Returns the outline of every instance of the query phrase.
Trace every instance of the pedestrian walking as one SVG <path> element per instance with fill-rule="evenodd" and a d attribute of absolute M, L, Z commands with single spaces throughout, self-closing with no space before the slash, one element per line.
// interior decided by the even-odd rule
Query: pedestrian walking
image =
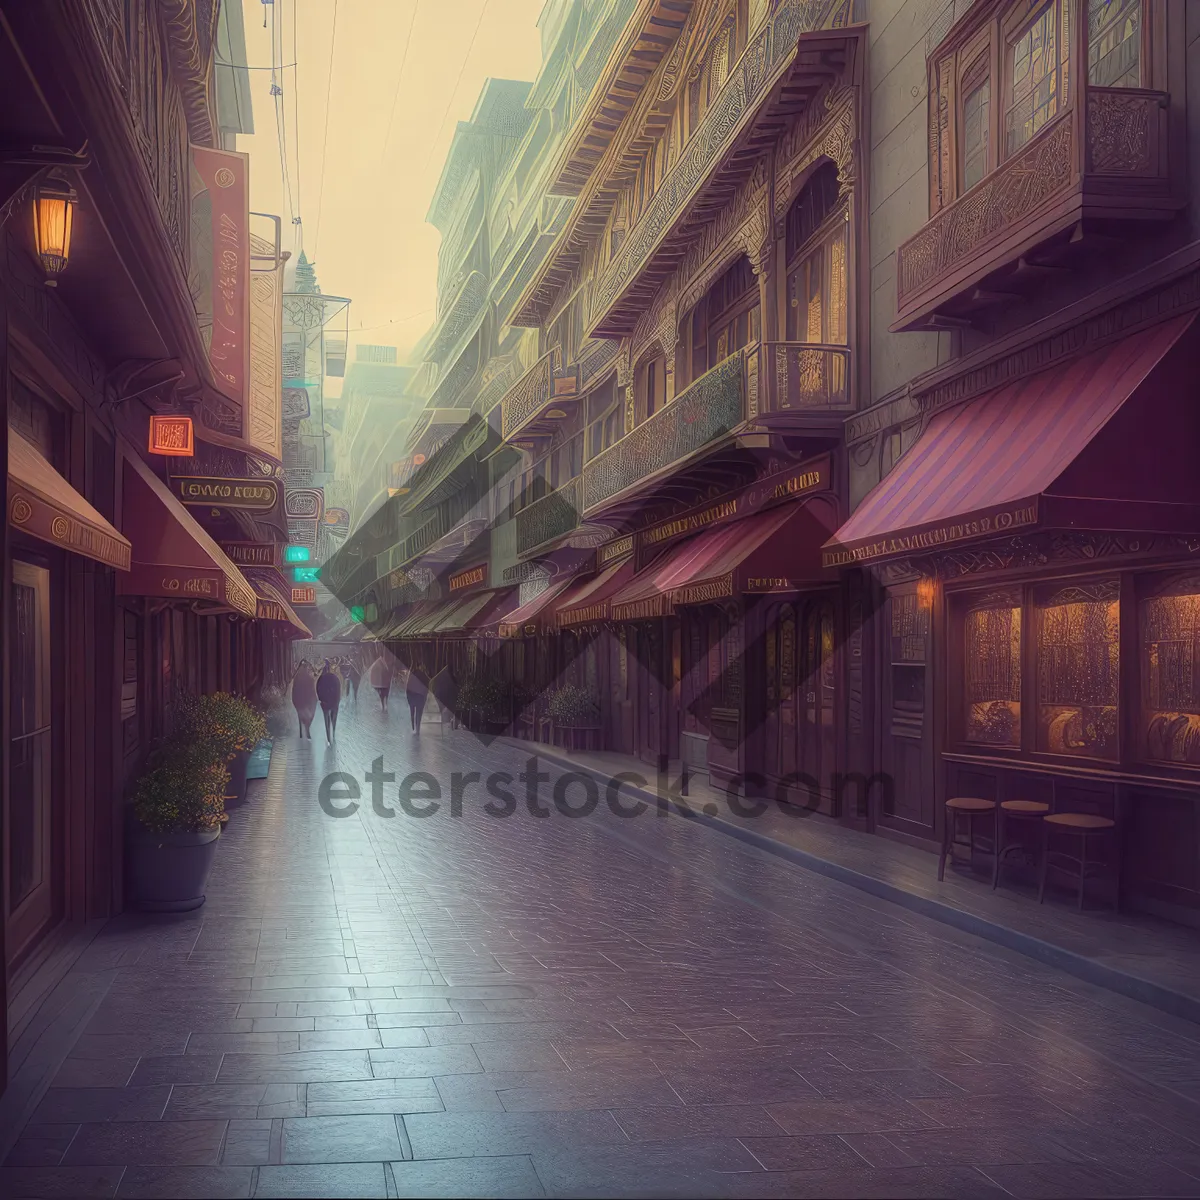
<path fill-rule="evenodd" d="M 387 713 L 387 702 L 391 684 L 391 667 L 382 653 L 375 660 L 370 669 L 369 676 L 371 685 L 379 695 L 382 711 Z"/>
<path fill-rule="evenodd" d="M 410 717 L 413 733 L 419 736 L 421 720 L 428 694 L 428 678 L 422 668 L 418 665 L 414 665 L 409 672 L 406 687 L 406 696 L 410 710 Z"/>
<path fill-rule="evenodd" d="M 448 713 L 453 728 L 457 727 L 458 684 L 452 666 L 448 664 L 430 680 L 429 688 L 438 706 L 444 727 L 445 721 Z"/>
<path fill-rule="evenodd" d="M 299 737 L 311 737 L 310 727 L 314 716 L 317 704 L 316 680 L 310 667 L 306 660 L 302 660 L 297 669 L 292 681 L 292 702 L 297 714 L 299 723 Z"/>
<path fill-rule="evenodd" d="M 347 668 L 347 695 L 352 693 L 354 704 L 357 705 L 357 697 L 361 679 L 361 670 L 358 664 L 354 660 L 349 660 Z"/>
<path fill-rule="evenodd" d="M 331 662 L 327 658 L 321 675 L 316 682 L 316 694 L 324 715 L 327 738 L 327 743 L 331 744 L 336 725 L 341 695 L 341 682 Z"/>

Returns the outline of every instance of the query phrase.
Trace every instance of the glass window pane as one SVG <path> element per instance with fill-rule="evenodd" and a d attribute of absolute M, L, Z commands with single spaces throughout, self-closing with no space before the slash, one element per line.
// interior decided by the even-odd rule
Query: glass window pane
<path fill-rule="evenodd" d="M 1200 764 L 1200 578 L 1179 587 L 1179 594 L 1161 595 L 1144 600 L 1140 607 L 1140 650 L 1143 706 L 1142 721 L 1146 753 L 1152 760 Z"/>
<path fill-rule="evenodd" d="M 1021 740 L 1021 609 L 1018 604 L 981 608 L 967 612 L 964 623 L 964 689 L 966 708 L 965 736 L 968 741 L 1018 748 Z"/>
<path fill-rule="evenodd" d="M 1009 91 L 1005 117 L 1007 153 L 1011 154 L 1027 142 L 1058 113 L 1065 101 L 1064 94 L 1068 39 L 1059 35 L 1059 15 L 1067 9 L 1052 3 L 1040 13 L 1010 47 Z"/>
<path fill-rule="evenodd" d="M 984 177 L 988 170 L 988 154 L 990 95 L 990 80 L 986 79 L 965 98 L 963 114 L 963 189 L 970 188 Z"/>
<path fill-rule="evenodd" d="M 1088 0 L 1088 54 L 1089 84 L 1101 87 L 1141 87 L 1140 58 L 1141 18 L 1142 0 Z"/>
<path fill-rule="evenodd" d="M 1116 583 L 1067 587 L 1043 600 L 1038 612 L 1037 651 L 1038 730 L 1039 748 L 1053 753 L 1108 758 L 1117 756 L 1117 736 L 1119 608 Z"/>

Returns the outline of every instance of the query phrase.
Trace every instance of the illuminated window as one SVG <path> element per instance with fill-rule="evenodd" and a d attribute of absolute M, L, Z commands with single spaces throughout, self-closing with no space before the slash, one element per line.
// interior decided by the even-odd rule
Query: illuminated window
<path fill-rule="evenodd" d="M 1018 748 L 1021 740 L 1021 653 L 1022 613 L 1018 598 L 997 597 L 967 611 L 964 620 L 964 694 L 966 709 L 964 729 L 966 741 Z"/>
<path fill-rule="evenodd" d="M 1008 48 L 1008 91 L 1005 113 L 1006 151 L 1011 154 L 1032 139 L 1066 104 L 1067 68 L 1069 53 L 1069 0 L 1053 0 L 1025 26 Z"/>
<path fill-rule="evenodd" d="M 1037 610 L 1037 712 L 1038 748 L 1051 753 L 1115 759 L 1117 751 L 1119 605 L 1117 583 L 1069 586 L 1044 597 Z"/>
<path fill-rule="evenodd" d="M 1141 83 L 1141 57 L 1140 53 L 1142 5 L 1141 0 L 1088 0 L 1088 81 L 1094 87 L 1139 87 Z"/>
<path fill-rule="evenodd" d="M 1146 756 L 1152 760 L 1200 765 L 1200 578 L 1191 578 L 1168 588 L 1164 593 L 1144 599 L 1140 606 L 1140 653 L 1142 688 L 1142 730 Z"/>

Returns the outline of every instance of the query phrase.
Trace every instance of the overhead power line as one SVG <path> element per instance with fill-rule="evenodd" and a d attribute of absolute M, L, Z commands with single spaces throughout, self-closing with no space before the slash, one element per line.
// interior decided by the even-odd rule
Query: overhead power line
<path fill-rule="evenodd" d="M 332 85 L 338 14 L 338 0 L 333 1 L 333 24 L 331 37 L 325 108 L 325 115 L 316 225 L 315 227 L 313 248 L 315 253 L 318 246 L 323 207 L 323 197 L 326 171 L 329 124 L 329 105 Z"/>
<path fill-rule="evenodd" d="M 485 15 L 490 5 L 491 0 L 486 0 L 482 8 L 453 88 L 450 95 L 446 108 L 434 136 L 424 170 L 428 169 L 437 147 L 437 140 L 445 124 L 456 95 Z"/>
<path fill-rule="evenodd" d="M 385 159 L 393 128 L 403 78 L 417 12 L 420 6 L 420 0 L 414 0 L 413 6 L 399 69 L 386 133 L 382 144 L 380 161 L 381 165 Z"/>

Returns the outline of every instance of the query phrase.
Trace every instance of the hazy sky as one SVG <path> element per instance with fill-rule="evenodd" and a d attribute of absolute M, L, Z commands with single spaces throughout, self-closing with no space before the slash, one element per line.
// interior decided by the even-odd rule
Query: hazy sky
<path fill-rule="evenodd" d="M 250 70 L 255 134 L 238 138 L 239 149 L 250 153 L 252 209 L 284 217 L 284 247 L 299 251 L 289 239 L 291 215 L 302 216 L 304 247 L 325 293 L 351 297 L 351 340 L 409 348 L 434 320 L 439 233 L 424 221 L 457 121 L 469 119 L 485 78 L 533 79 L 541 61 L 537 21 L 545 0 L 273 0 L 243 0 L 249 65 L 293 64 L 278 73 L 279 106 L 271 95 L 271 71 Z M 284 120 L 292 198 L 290 212 L 280 165 L 277 107 Z M 272 10 L 275 23 L 275 59 L 272 55 Z"/>

